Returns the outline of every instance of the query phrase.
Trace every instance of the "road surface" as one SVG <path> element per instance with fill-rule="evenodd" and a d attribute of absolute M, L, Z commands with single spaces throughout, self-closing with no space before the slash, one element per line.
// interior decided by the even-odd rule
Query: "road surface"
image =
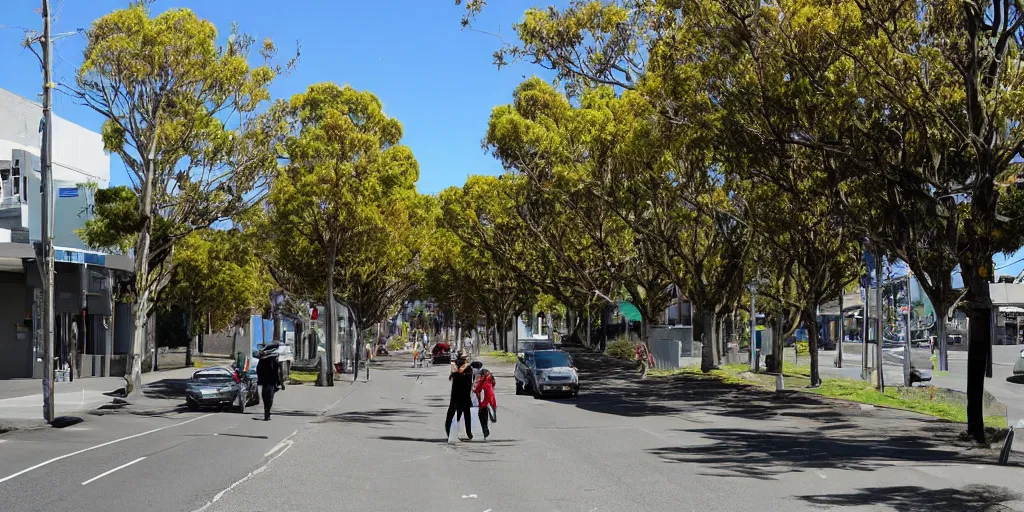
<path fill-rule="evenodd" d="M 819 510 L 834 507 L 861 510 L 985 510 L 997 505 L 1024 510 L 1024 503 L 1015 493 L 1024 470 L 991 465 L 989 455 L 965 456 L 944 442 L 931 439 L 945 424 L 905 413 L 821 405 L 816 398 L 797 394 L 775 405 L 773 394 L 746 395 L 714 383 L 682 384 L 656 379 L 638 380 L 627 372 L 593 368 L 585 375 L 587 385 L 577 400 L 541 400 L 515 395 L 509 366 L 490 365 L 497 375 L 499 412 L 490 440 L 447 444 L 443 428 L 449 388 L 445 366 L 413 369 L 393 359 L 372 372 L 372 381 L 352 384 L 343 378 L 335 388 L 291 387 L 276 398 L 282 413 L 265 423 L 254 409 L 245 413 L 176 413 L 160 417 L 117 415 L 98 417 L 66 429 L 15 432 L 0 436 L 0 500 L 18 512 L 66 510 L 93 512 L 116 510 L 237 512 L 349 510 L 364 512 L 423 511 L 454 512 Z"/>

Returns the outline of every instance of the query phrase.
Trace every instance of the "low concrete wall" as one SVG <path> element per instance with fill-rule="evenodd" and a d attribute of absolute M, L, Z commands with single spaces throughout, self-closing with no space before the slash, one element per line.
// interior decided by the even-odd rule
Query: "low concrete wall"
<path fill-rule="evenodd" d="M 680 343 L 680 357 L 700 357 L 701 349 L 701 343 L 693 340 L 693 330 L 692 326 L 652 326 L 650 329 L 650 341 L 652 344 L 657 341 L 676 341 Z"/>

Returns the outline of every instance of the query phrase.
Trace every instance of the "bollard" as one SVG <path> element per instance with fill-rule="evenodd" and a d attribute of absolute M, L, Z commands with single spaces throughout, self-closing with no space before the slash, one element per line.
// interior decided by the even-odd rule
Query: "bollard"
<path fill-rule="evenodd" d="M 783 376 L 780 372 L 780 374 L 776 374 L 776 391 L 779 392 L 784 390 L 784 381 Z"/>

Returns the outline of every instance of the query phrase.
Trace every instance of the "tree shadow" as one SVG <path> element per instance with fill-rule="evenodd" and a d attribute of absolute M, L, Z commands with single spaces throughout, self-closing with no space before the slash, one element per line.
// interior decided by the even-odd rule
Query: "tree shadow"
<path fill-rule="evenodd" d="M 189 379 L 163 379 L 161 380 L 152 382 L 143 386 L 143 395 L 148 398 L 163 399 L 185 399 L 187 386 Z"/>
<path fill-rule="evenodd" d="M 385 408 L 369 411 L 352 411 L 344 413 L 323 416 L 319 422 L 329 422 L 352 423 L 375 425 L 383 426 L 405 421 L 410 421 L 423 416 L 423 413 L 410 409 Z"/>
<path fill-rule="evenodd" d="M 716 470 L 714 476 L 751 478 L 763 480 L 773 480 L 779 475 L 817 469 L 832 469 L 862 471 L 872 471 L 908 462 L 943 464 L 961 464 L 993 461 L 965 455 L 954 449 L 948 449 L 940 439 L 916 435 L 894 435 L 890 432 L 880 432 L 877 437 L 838 437 L 826 432 L 807 431 L 789 432 L 770 430 L 724 429 L 712 428 L 681 430 L 687 432 L 699 434 L 712 443 L 694 446 L 672 446 L 647 450 L 652 454 L 667 462 L 700 464 Z"/>
<path fill-rule="evenodd" d="M 752 387 L 724 383 L 718 380 L 684 375 L 662 378 L 640 379 L 635 369 L 623 363 L 594 353 L 573 350 L 573 357 L 580 372 L 581 390 L 579 397 L 569 403 L 587 411 L 631 417 L 683 414 L 691 413 L 695 408 L 721 416 L 755 420 L 764 420 L 782 417 L 797 417 L 816 421 L 824 425 L 844 424 L 846 416 L 835 409 L 833 404 L 813 395 L 795 392 L 774 393 Z"/>
<path fill-rule="evenodd" d="M 388 441 L 409 442 L 414 442 L 434 444 L 443 444 L 447 442 L 447 437 L 427 438 L 421 438 L 401 436 L 378 436 L 377 439 Z"/>
<path fill-rule="evenodd" d="M 928 512 L 940 510 L 961 511 L 977 511 L 990 510 L 1007 502 L 1020 499 L 1021 495 L 1008 488 L 989 485 L 970 485 L 962 488 L 929 489 L 916 486 L 905 486 L 862 488 L 848 494 L 808 495 L 796 497 L 810 504 L 826 507 L 850 507 L 882 504 L 902 512 Z"/>

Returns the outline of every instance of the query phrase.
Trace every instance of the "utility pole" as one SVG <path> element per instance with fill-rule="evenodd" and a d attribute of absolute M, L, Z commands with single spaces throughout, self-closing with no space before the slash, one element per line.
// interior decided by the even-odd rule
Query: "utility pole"
<path fill-rule="evenodd" d="M 910 379 L 911 373 L 911 359 L 912 337 L 911 320 L 912 308 L 911 275 L 909 272 L 906 278 L 906 290 L 907 312 L 906 317 L 904 357 L 903 363 L 904 385 L 909 388 L 912 384 Z"/>
<path fill-rule="evenodd" d="M 863 306 L 861 327 L 862 331 L 862 378 L 867 379 L 868 375 L 867 376 L 869 349 L 868 340 L 870 332 L 869 324 L 870 298 L 871 292 L 870 285 L 871 281 L 869 273 L 866 283 L 867 286 L 862 287 L 864 302 Z"/>
<path fill-rule="evenodd" d="M 757 354 L 756 341 L 756 284 L 750 284 L 750 294 L 751 298 L 750 309 L 750 370 L 756 372 L 758 368 L 759 359 Z"/>
<path fill-rule="evenodd" d="M 43 304 L 42 318 L 43 340 L 43 416 L 48 423 L 55 418 L 53 397 L 54 377 L 53 357 L 54 341 L 54 264 L 52 221 L 53 205 L 52 180 L 52 99 L 51 56 L 52 48 L 49 0 L 42 0 L 43 35 L 42 40 L 43 84 L 43 127 L 41 151 L 41 171 L 42 191 L 41 226 Z"/>
<path fill-rule="evenodd" d="M 844 300 L 845 286 L 840 290 L 838 299 L 839 319 L 839 324 L 837 345 L 836 368 L 842 368 L 843 360 L 843 346 L 845 331 L 844 301 Z"/>
<path fill-rule="evenodd" d="M 883 330 L 882 305 L 882 258 L 881 253 L 876 251 L 876 300 L 877 325 L 876 330 L 876 358 L 878 390 L 884 393 L 884 371 L 883 348 L 884 339 Z"/>

